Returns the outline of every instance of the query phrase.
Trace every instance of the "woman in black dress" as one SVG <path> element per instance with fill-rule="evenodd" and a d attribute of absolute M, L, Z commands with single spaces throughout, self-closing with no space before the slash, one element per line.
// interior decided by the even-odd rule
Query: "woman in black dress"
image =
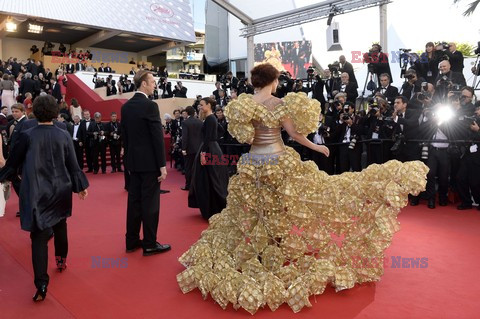
<path fill-rule="evenodd" d="M 199 208 L 203 218 L 208 219 L 215 214 L 220 212 L 226 207 L 226 203 L 228 180 L 227 166 L 228 162 L 223 158 L 223 154 L 218 143 L 218 136 L 223 135 L 223 129 L 219 125 L 213 111 L 216 105 L 215 99 L 205 98 L 199 102 L 199 107 L 205 118 L 201 131 L 203 140 L 194 162 L 192 178 L 192 182 L 189 193 L 188 206 L 192 208 Z"/>
<path fill-rule="evenodd" d="M 59 110 L 56 99 L 49 95 L 36 97 L 33 106 L 33 112 L 38 121 L 38 126 L 32 128 L 19 133 L 18 141 L 11 150 L 10 155 L 5 166 L 0 172 L 0 181 L 3 182 L 16 176 L 20 167 L 22 175 L 19 198 L 21 229 L 30 232 L 32 247 L 32 259 L 34 271 L 34 281 L 37 291 L 33 298 L 34 302 L 45 300 L 49 279 L 47 271 L 48 261 L 48 242 L 54 234 L 55 253 L 58 271 L 66 269 L 66 260 L 68 249 L 67 229 L 66 218 L 71 216 L 72 208 L 72 192 L 78 193 L 80 199 L 85 199 L 87 195 L 88 181 L 78 165 L 72 140 L 68 132 L 54 125 L 52 119 L 57 117 Z"/>

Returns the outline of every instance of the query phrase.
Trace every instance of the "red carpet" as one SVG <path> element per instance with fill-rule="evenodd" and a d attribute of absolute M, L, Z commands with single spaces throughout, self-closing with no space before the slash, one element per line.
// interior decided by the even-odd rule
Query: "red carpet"
<path fill-rule="evenodd" d="M 19 202 L 14 194 L 8 203 L 6 216 L 0 219 L 0 318 L 250 318 L 246 311 L 236 311 L 231 307 L 224 311 L 210 299 L 204 302 L 198 291 L 183 295 L 177 285 L 175 275 L 184 269 L 176 260 L 198 237 L 208 224 L 202 220 L 198 211 L 186 207 L 187 192 L 181 191 L 183 176 L 171 169 L 167 180 L 161 188 L 173 191 L 161 197 L 161 214 L 158 235 L 159 241 L 172 244 L 172 251 L 156 256 L 142 257 L 141 250 L 131 254 L 124 253 L 124 236 L 126 209 L 126 193 L 123 189 L 123 174 L 88 175 L 91 185 L 89 198 L 81 203 L 75 196 L 73 217 L 68 220 L 70 242 L 67 272 L 59 273 L 54 272 L 53 242 L 50 242 L 49 271 L 51 280 L 46 301 L 35 305 L 31 300 L 34 290 L 28 233 L 20 230 L 19 221 L 15 216 Z M 393 243 L 387 252 L 389 261 L 381 282 L 357 286 L 353 289 L 336 293 L 330 288 L 322 295 L 311 299 L 313 307 L 294 315 L 286 305 L 275 312 L 265 309 L 258 312 L 255 318 L 417 318 L 478 318 L 480 310 L 480 282 L 476 276 L 480 260 L 479 245 L 480 212 L 473 210 L 458 213 L 452 206 L 430 210 L 423 204 L 415 208 L 406 207 L 400 215 L 402 230 L 395 235 Z M 391 255 L 406 258 L 428 258 L 428 268 L 392 268 Z M 127 268 L 95 268 L 91 258 L 97 256 L 104 258 L 128 258 Z"/>

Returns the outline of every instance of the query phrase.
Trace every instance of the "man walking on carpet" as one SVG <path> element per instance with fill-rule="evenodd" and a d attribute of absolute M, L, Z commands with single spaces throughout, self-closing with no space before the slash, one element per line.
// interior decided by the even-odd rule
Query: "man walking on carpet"
<path fill-rule="evenodd" d="M 121 113 L 121 127 L 124 139 L 125 167 L 130 173 L 130 180 L 128 190 L 126 243 L 126 252 L 132 252 L 142 247 L 144 256 L 149 256 L 170 250 L 170 245 L 157 243 L 157 233 L 159 216 L 160 192 L 160 183 L 166 179 L 167 174 L 163 130 L 157 104 L 147 97 L 153 94 L 155 87 L 155 80 L 150 71 L 140 70 L 135 74 L 134 81 L 137 91 L 133 97 L 122 106 Z M 139 238 L 140 227 L 143 226 L 143 241 Z"/>

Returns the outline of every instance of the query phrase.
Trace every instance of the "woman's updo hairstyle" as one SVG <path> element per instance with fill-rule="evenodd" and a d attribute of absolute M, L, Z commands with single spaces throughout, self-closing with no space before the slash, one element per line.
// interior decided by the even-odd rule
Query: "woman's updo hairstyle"
<path fill-rule="evenodd" d="M 202 99 L 206 104 L 210 105 L 212 112 L 215 112 L 216 104 L 216 100 L 213 99 L 209 97 L 205 97 L 207 98 L 202 98 Z"/>
<path fill-rule="evenodd" d="M 264 63 L 256 66 L 251 71 L 251 79 L 252 85 L 256 88 L 262 88 L 267 86 L 271 84 L 274 80 L 278 79 L 279 75 L 279 71 L 272 65 L 268 63 Z"/>

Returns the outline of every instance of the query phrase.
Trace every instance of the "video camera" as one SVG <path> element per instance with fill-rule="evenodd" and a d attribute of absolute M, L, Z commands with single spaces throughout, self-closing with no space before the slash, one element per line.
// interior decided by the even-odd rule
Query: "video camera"
<path fill-rule="evenodd" d="M 328 68 L 332 74 L 333 77 L 336 78 L 340 77 L 340 63 L 337 61 L 336 61 L 331 64 L 328 65 Z"/>

